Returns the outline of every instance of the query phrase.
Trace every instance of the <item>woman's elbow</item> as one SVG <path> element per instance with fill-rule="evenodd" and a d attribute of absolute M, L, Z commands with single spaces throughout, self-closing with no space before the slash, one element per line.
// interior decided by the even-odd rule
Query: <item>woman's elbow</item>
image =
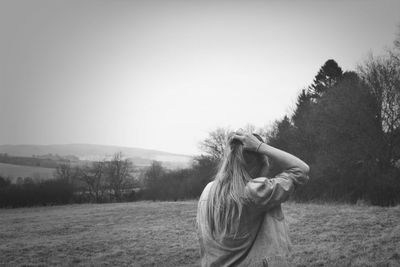
<path fill-rule="evenodd" d="M 304 174 L 308 175 L 310 171 L 310 169 L 309 164 L 308 166 L 305 162 L 303 167 L 302 168 L 302 172 L 303 170 Z"/>

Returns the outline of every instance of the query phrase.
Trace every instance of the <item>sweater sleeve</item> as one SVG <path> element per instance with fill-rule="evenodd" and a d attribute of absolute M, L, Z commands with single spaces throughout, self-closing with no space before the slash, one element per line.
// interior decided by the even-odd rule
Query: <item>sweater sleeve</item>
<path fill-rule="evenodd" d="M 295 186 L 302 185 L 306 183 L 309 179 L 308 174 L 304 172 L 299 168 L 295 167 L 286 170 L 282 172 L 275 177 L 271 179 L 266 178 L 262 177 L 254 179 L 248 182 L 246 186 L 245 191 L 246 195 L 250 201 L 256 205 L 256 206 L 266 210 L 276 206 L 286 201 L 294 190 Z"/>

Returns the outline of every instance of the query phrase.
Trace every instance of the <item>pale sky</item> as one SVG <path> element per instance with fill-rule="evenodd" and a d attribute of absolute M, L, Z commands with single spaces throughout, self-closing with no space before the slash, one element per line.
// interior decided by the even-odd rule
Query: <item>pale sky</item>
<path fill-rule="evenodd" d="M 86 143 L 147 148 L 187 154 L 199 154 L 198 143 L 217 127 L 239 128 L 249 124 L 262 127 L 290 112 L 299 91 L 311 83 L 318 70 L 327 59 L 335 59 L 344 70 L 352 70 L 365 59 L 369 52 L 379 54 L 392 45 L 400 25 L 400 1 L 195 1 L 191 0 L 173 1 L 162 0 L 156 1 L 57 1 L 28 0 L 24 1 L 2 0 L 0 6 L 0 144 L 53 144 Z"/>

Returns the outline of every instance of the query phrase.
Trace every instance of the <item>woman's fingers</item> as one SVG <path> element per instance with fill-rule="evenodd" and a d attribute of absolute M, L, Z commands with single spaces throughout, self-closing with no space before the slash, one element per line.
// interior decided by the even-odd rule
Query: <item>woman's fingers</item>
<path fill-rule="evenodd" d="M 245 138 L 245 136 L 237 134 L 234 134 L 232 137 L 232 138 L 240 141 L 243 142 Z"/>
<path fill-rule="evenodd" d="M 235 133 L 241 135 L 243 135 L 245 131 L 241 128 L 238 129 L 238 131 L 237 129 Z"/>
<path fill-rule="evenodd" d="M 240 141 L 243 145 L 245 150 L 255 151 L 259 146 L 260 144 L 260 142 L 254 135 L 246 133 L 241 133 L 235 132 L 231 138 L 234 140 L 236 140 Z"/>

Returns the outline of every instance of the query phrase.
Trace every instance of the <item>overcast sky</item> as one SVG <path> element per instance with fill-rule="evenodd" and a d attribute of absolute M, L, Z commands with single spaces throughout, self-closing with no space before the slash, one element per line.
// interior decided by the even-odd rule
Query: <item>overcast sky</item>
<path fill-rule="evenodd" d="M 329 59 L 335 59 L 344 70 L 352 70 L 365 59 L 369 52 L 379 54 L 392 44 L 400 23 L 400 1 L 164 1 L 56 1 L 50 0 L 0 1 L 0 144 L 50 144 L 83 143 L 128 146 L 155 149 L 178 153 L 199 154 L 198 143 L 206 137 L 208 132 L 220 126 L 234 129 L 249 124 L 262 127 L 290 112 L 299 91 L 310 84 L 322 64 Z"/>

